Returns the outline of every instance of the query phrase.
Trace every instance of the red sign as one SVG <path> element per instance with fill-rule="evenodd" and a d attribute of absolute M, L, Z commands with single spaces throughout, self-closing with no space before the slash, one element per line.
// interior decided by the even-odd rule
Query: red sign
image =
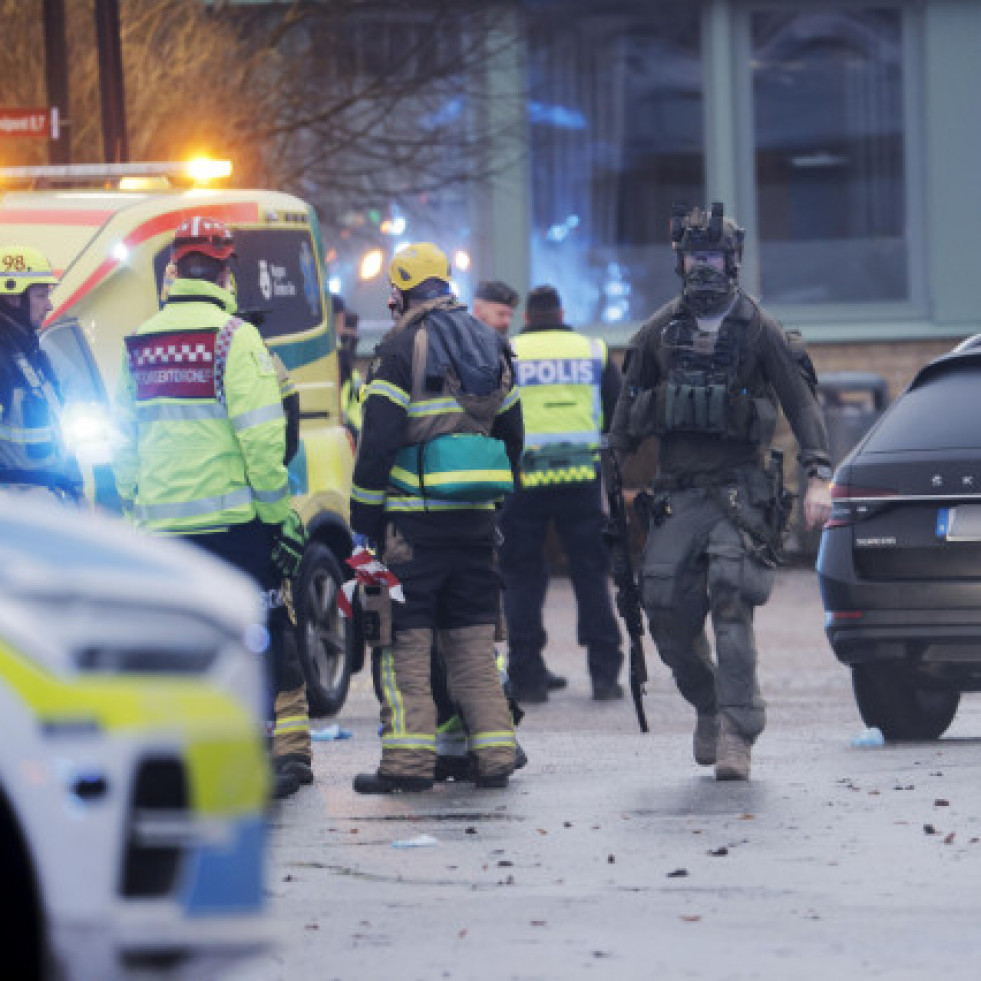
<path fill-rule="evenodd" d="M 43 108 L 0 108 L 0 138 L 30 138 L 59 139 L 59 111 L 57 107 Z"/>

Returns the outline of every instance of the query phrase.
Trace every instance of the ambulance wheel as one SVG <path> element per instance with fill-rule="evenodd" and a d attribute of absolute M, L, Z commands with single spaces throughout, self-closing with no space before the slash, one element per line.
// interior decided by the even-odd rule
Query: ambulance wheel
<path fill-rule="evenodd" d="M 300 660 L 306 681 L 310 716 L 335 715 L 340 711 L 348 695 L 355 650 L 355 631 L 353 623 L 341 616 L 337 607 L 337 597 L 343 578 L 337 559 L 327 546 L 319 542 L 311 542 L 307 547 L 296 584 L 295 604 L 297 619 L 297 638 Z"/>

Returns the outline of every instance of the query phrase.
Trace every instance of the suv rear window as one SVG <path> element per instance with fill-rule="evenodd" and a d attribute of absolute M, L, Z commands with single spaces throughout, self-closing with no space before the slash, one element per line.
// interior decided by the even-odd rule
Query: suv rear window
<path fill-rule="evenodd" d="M 942 371 L 905 394 L 889 409 L 863 449 L 865 453 L 973 448 L 981 447 L 981 364 L 965 364 Z"/>
<path fill-rule="evenodd" d="M 237 257 L 233 263 L 239 309 L 242 315 L 256 323 L 264 337 L 273 338 L 302 332 L 318 326 L 323 321 L 323 303 L 312 239 L 308 229 L 275 228 L 271 229 L 233 229 Z M 159 292 L 170 254 L 169 247 L 159 252 L 153 262 Z"/>

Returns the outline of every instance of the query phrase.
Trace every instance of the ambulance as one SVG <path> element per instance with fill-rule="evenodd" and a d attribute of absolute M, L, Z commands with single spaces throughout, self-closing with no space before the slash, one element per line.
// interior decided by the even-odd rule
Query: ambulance
<path fill-rule="evenodd" d="M 347 517 L 354 448 L 341 416 L 336 341 L 332 312 L 324 290 L 321 234 L 315 209 L 297 197 L 272 191 L 219 188 L 207 185 L 215 173 L 229 170 L 219 161 L 200 160 L 195 162 L 0 168 L 0 241 L 37 246 L 53 264 L 59 282 L 52 295 L 54 309 L 43 329 L 42 345 L 52 360 L 69 402 L 63 426 L 85 472 L 88 495 L 101 507 L 119 509 L 111 468 L 112 401 L 124 351 L 123 337 L 157 311 L 174 230 L 186 218 L 197 215 L 218 218 L 232 228 L 237 255 L 233 268 L 240 314 L 252 321 L 288 368 L 299 392 L 302 418 L 300 448 L 289 469 L 293 503 L 311 535 L 296 589 L 297 635 L 312 715 L 335 715 L 345 702 L 352 673 L 362 669 L 365 653 L 357 622 L 339 617 L 336 598 L 352 543 Z"/>
<path fill-rule="evenodd" d="M 261 651 L 266 643 L 264 612 L 253 584 L 243 575 L 186 544 L 149 538 L 114 518 L 2 492 L 0 501 L 0 799 L 0 977 L 82 981 L 137 977 L 213 977 L 240 958 L 266 950 L 276 938 L 265 907 L 265 809 L 268 796 L 268 763 L 263 746 Z"/>

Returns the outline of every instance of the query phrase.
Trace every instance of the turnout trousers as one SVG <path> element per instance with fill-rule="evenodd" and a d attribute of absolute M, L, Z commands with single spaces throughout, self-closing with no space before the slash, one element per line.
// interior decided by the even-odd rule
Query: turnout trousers
<path fill-rule="evenodd" d="M 405 603 L 392 603 L 393 643 L 381 649 L 380 668 L 382 746 L 381 775 L 433 778 L 435 769 L 437 720 L 430 679 L 432 646 L 435 638 L 443 658 L 449 692 L 466 725 L 469 751 L 475 756 L 479 776 L 511 774 L 515 760 L 515 737 L 509 706 L 502 688 L 495 659 L 494 638 L 501 587 L 492 544 L 413 545 L 390 525 L 381 559 L 403 584 Z"/>
<path fill-rule="evenodd" d="M 623 661 L 620 634 L 610 598 L 607 555 L 602 538 L 603 517 L 599 480 L 518 491 L 506 501 L 499 521 L 504 540 L 500 550 L 501 568 L 505 582 L 504 600 L 509 648 L 508 674 L 517 687 L 541 687 L 545 685 L 545 665 L 542 655 L 547 639 L 542 617 L 549 578 L 544 546 L 549 525 L 553 520 L 568 562 L 577 608 L 577 636 L 579 644 L 586 647 L 588 671 L 594 683 L 615 684 Z"/>
<path fill-rule="evenodd" d="M 753 555 L 740 528 L 727 515 L 718 495 L 730 493 L 730 488 L 701 488 L 672 491 L 669 496 L 671 512 L 660 525 L 651 524 L 645 550 L 643 569 L 643 598 L 660 658 L 670 668 L 680 692 L 699 714 L 725 714 L 739 733 L 752 742 L 765 726 L 765 706 L 757 682 L 757 654 L 753 625 L 754 608 L 766 602 L 772 589 L 774 572 Z M 736 501 L 746 517 L 762 520 L 742 485 L 731 500 Z M 707 617 L 711 615 L 715 641 L 715 658 L 705 629 Z"/>

